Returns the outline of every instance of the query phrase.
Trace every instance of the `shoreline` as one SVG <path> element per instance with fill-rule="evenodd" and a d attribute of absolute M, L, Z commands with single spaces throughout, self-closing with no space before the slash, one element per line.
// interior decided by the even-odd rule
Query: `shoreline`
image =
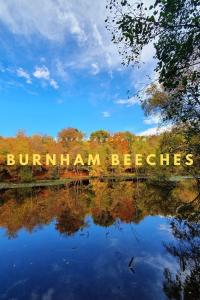
<path fill-rule="evenodd" d="M 119 179 L 120 180 L 146 180 L 148 179 L 159 182 L 163 181 L 164 180 L 155 178 L 151 178 L 147 176 L 136 176 L 132 175 L 132 176 L 128 175 L 108 176 L 104 175 L 106 176 L 89 176 L 73 178 L 60 179 L 52 180 L 43 180 L 31 182 L 21 182 L 17 183 L 11 182 L 0 182 L 0 190 L 12 189 L 23 188 L 45 187 L 64 185 L 75 182 L 81 182 L 94 179 L 105 180 Z M 170 181 L 177 182 L 183 180 L 187 180 L 195 179 L 194 177 L 190 176 L 172 176 L 166 181 Z"/>

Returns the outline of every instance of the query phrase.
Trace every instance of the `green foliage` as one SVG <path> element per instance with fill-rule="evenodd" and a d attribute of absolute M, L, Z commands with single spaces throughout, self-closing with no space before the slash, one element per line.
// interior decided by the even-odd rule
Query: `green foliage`
<path fill-rule="evenodd" d="M 161 108 L 165 113 L 165 119 L 176 122 L 189 123 L 190 127 L 197 132 L 199 132 L 200 124 L 200 85 L 199 87 L 200 75 L 199 67 L 200 61 L 200 1 L 188 0 L 155 0 L 153 5 L 147 8 L 143 2 L 130 5 L 129 1 L 110 0 L 108 7 L 109 15 L 106 21 L 107 27 L 111 32 L 113 41 L 119 46 L 119 51 L 123 56 L 123 64 L 134 64 L 140 62 L 140 54 L 144 47 L 150 43 L 154 43 L 155 53 L 155 57 L 157 61 L 156 71 L 159 75 L 159 81 L 168 98 L 156 97 L 161 95 L 154 95 L 154 107 Z"/>
<path fill-rule="evenodd" d="M 19 171 L 19 175 L 21 183 L 22 182 L 31 182 L 33 180 L 33 176 L 31 167 L 29 166 L 23 166 L 25 167 L 21 167 Z"/>
<path fill-rule="evenodd" d="M 99 130 L 97 131 L 96 131 L 92 133 L 91 132 L 90 139 L 92 141 L 104 142 L 110 137 L 110 133 L 107 131 L 103 130 Z"/>
<path fill-rule="evenodd" d="M 55 180 L 58 179 L 59 179 L 59 168 L 58 167 L 54 167 L 53 169 L 52 167 L 51 175 L 51 179 Z"/>

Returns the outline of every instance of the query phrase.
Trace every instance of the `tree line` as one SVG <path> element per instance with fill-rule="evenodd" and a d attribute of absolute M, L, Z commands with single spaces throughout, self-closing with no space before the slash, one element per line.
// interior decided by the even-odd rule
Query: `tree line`
<path fill-rule="evenodd" d="M 170 131 L 159 135 L 147 136 L 137 136 L 130 132 L 119 132 L 112 134 L 104 130 L 99 130 L 91 133 L 90 138 L 85 138 L 83 133 L 79 130 L 74 128 L 65 128 L 59 132 L 56 138 L 46 135 L 35 135 L 29 136 L 20 130 L 15 137 L 0 137 L 0 181 L 20 182 L 27 182 L 36 180 L 49 179 L 69 178 L 73 177 L 77 178 L 87 176 L 95 177 L 104 176 L 129 175 L 146 175 L 160 177 L 165 177 L 173 175 L 188 175 L 188 173 L 198 177 L 198 163 L 199 157 L 193 149 L 187 147 L 184 136 L 183 128 L 174 128 Z M 154 166 L 150 165 L 144 160 L 144 164 L 138 165 L 133 158 L 128 166 L 123 164 L 111 165 L 110 156 L 117 153 L 120 160 L 125 155 L 129 155 L 135 157 L 138 153 L 142 156 L 146 157 L 150 154 L 158 159 L 159 155 L 166 152 L 172 158 L 176 152 L 184 157 L 189 153 L 194 154 L 194 164 L 190 166 L 184 163 L 177 167 L 172 163 L 161 166 L 159 163 Z M 100 164 L 74 164 L 72 159 L 67 165 L 52 164 L 46 165 L 45 162 L 35 165 L 30 164 L 22 166 L 19 161 L 19 155 L 25 153 L 32 154 L 39 153 L 41 157 L 49 154 L 58 155 L 69 155 L 73 158 L 80 154 L 83 161 L 87 161 L 89 155 L 94 155 L 98 153 L 102 159 Z M 16 162 L 14 165 L 7 165 L 6 158 L 9 153 L 15 156 Z M 195 140 L 194 138 L 191 145 L 195 145 Z"/>

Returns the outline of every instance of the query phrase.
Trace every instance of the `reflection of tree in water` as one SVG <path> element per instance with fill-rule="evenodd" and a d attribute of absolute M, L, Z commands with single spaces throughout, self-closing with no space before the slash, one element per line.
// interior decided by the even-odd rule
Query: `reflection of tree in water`
<path fill-rule="evenodd" d="M 84 218 L 82 219 L 79 214 L 75 214 L 69 209 L 65 209 L 65 210 L 61 212 L 59 216 L 57 218 L 56 228 L 60 233 L 68 235 L 71 235 L 78 231 L 85 226 Z"/>
<path fill-rule="evenodd" d="M 91 184 L 95 193 L 93 194 L 95 195 L 93 199 L 91 211 L 94 222 L 99 225 L 107 227 L 113 224 L 115 220 L 120 219 L 120 220 L 128 223 L 133 221 L 134 217 L 135 209 L 135 199 L 134 195 L 135 191 L 135 185 L 131 182 L 113 182 L 111 185 L 111 182 L 105 183 L 107 182 L 101 182 L 95 181 Z"/>
<path fill-rule="evenodd" d="M 179 264 L 179 268 L 175 275 L 167 268 L 165 269 L 164 274 L 165 279 L 163 284 L 163 288 L 166 294 L 169 299 L 195 299 L 193 300 L 200 299 L 200 219 L 199 206 L 200 196 L 198 195 L 194 200 L 196 205 L 194 209 L 190 204 L 183 205 L 178 209 L 179 213 L 179 217 L 175 218 L 171 221 L 171 229 L 173 234 L 176 239 L 176 242 L 169 244 L 165 245 L 166 250 L 173 256 L 177 258 Z M 180 215 L 180 210 L 183 215 Z"/>
<path fill-rule="evenodd" d="M 87 199 L 85 192 L 84 194 L 84 189 L 79 189 L 77 192 L 76 188 L 72 187 L 71 188 L 63 191 L 61 189 L 60 193 L 64 196 L 58 198 L 55 206 L 56 224 L 56 228 L 60 233 L 65 235 L 68 236 L 74 234 L 86 225 L 84 220 L 87 209 L 87 203 L 86 199 Z"/>
<path fill-rule="evenodd" d="M 76 231 L 84 225 L 83 222 L 86 211 L 86 202 L 85 200 L 86 196 L 83 189 L 78 195 L 78 202 L 77 199 L 77 195 L 74 189 L 62 189 L 58 190 L 48 189 L 38 190 L 34 195 L 28 195 L 19 201 L 14 190 L 14 195 L 9 192 L 4 194 L 4 199 L 3 203 L 0 207 L 0 226 L 6 228 L 8 237 L 13 238 L 17 237 L 17 232 L 22 228 L 24 228 L 31 233 L 36 227 L 48 224 L 55 218 L 57 221 L 57 230 L 61 229 L 61 233 L 71 234 Z"/>
<path fill-rule="evenodd" d="M 106 227 L 115 224 L 117 229 L 121 229 L 121 222 L 130 223 L 138 223 L 146 216 L 153 215 L 174 216 L 171 220 L 171 230 L 176 241 L 172 244 L 165 245 L 166 250 L 174 257 L 178 260 L 179 268 L 174 275 L 174 270 L 165 269 L 163 287 L 165 293 L 169 299 L 199 299 L 200 291 L 199 283 L 200 281 L 200 234 L 199 211 L 199 197 L 194 198 L 196 191 L 193 184 L 189 181 L 185 182 L 180 182 L 175 185 L 168 183 L 156 184 L 145 182 L 117 182 L 109 183 L 97 181 L 91 181 L 88 186 L 71 186 L 64 188 L 31 190 L 21 191 L 6 191 L 1 194 L 2 201 L 0 207 L 0 226 L 5 228 L 9 237 L 15 238 L 19 229 L 24 228 L 30 232 L 39 226 L 48 224 L 54 220 L 56 221 L 56 229 L 66 237 L 76 233 L 82 228 L 86 226 L 85 215 L 91 215 L 95 224 Z"/>
<path fill-rule="evenodd" d="M 71 186 L 64 188 L 49 188 L 24 191 L 10 190 L 1 193 L 0 218 L 0 227 L 6 228 L 8 237 L 16 237 L 17 232 L 23 227 L 31 233 L 36 227 L 48 224 L 54 219 L 56 220 L 56 229 L 62 233 L 68 235 L 75 233 L 85 226 L 85 215 L 92 215 L 95 224 L 107 227 L 119 221 L 127 223 L 139 223 L 146 215 L 175 215 L 177 207 L 182 211 L 185 197 L 191 201 L 194 194 L 194 189 L 191 184 L 179 183 L 171 188 L 171 184 L 167 182 L 164 187 L 157 184 L 150 184 L 146 182 L 138 182 L 140 183 L 121 181 L 109 183 L 96 180 L 92 180 L 88 186 Z M 193 211 L 194 202 L 184 205 L 184 212 L 186 207 Z"/>
<path fill-rule="evenodd" d="M 95 224 L 100 225 L 106 227 L 111 226 L 115 221 L 115 220 L 111 214 L 110 211 L 99 208 L 94 208 L 93 210 L 92 208 L 92 213 L 94 222 Z"/>

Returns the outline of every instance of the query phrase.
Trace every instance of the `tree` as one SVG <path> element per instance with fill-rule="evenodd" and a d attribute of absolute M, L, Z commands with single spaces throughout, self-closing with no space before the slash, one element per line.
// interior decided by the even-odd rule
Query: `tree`
<path fill-rule="evenodd" d="M 83 137 L 84 136 L 82 132 L 81 133 L 78 129 L 70 128 L 66 128 L 62 130 L 58 133 L 58 139 L 60 143 L 61 141 L 64 145 L 68 145 L 69 142 L 80 141 L 78 142 L 82 141 Z"/>
<path fill-rule="evenodd" d="M 104 142 L 110 137 L 110 133 L 108 131 L 104 130 L 98 130 L 96 131 L 92 133 L 91 132 L 90 139 L 91 141 Z"/>
<path fill-rule="evenodd" d="M 170 223 L 172 232 L 175 239 L 177 243 L 164 244 L 167 251 L 171 255 L 177 259 L 179 267 L 174 276 L 173 273 L 169 268 L 165 268 L 164 272 L 164 276 L 163 289 L 168 299 L 199 299 L 200 289 L 199 283 L 200 277 L 200 246 L 199 242 L 200 230 L 200 225 L 192 220 L 190 223 L 186 220 L 178 218 L 174 218 Z"/>
<path fill-rule="evenodd" d="M 189 123 L 190 127 L 199 132 L 200 124 L 200 73 L 199 69 L 200 63 L 200 0 L 154 0 L 153 5 L 146 7 L 144 2 L 136 2 L 132 5 L 126 0 L 110 0 L 110 4 L 107 7 L 109 11 L 109 15 L 106 20 L 108 29 L 112 32 L 112 39 L 119 47 L 119 51 L 123 56 L 123 64 L 134 64 L 139 62 L 141 53 L 144 47 L 152 42 L 155 49 L 155 56 L 157 63 L 155 70 L 159 75 L 159 82 L 168 96 L 165 102 L 165 115 L 166 119 L 178 122 L 185 122 Z"/>
<path fill-rule="evenodd" d="M 178 109 L 177 109 L 179 98 L 173 101 L 173 96 L 162 87 L 155 84 L 152 84 L 146 91 L 146 98 L 142 104 L 144 111 L 146 115 L 152 114 L 161 113 L 163 120 L 173 120 L 176 125 L 169 133 L 165 133 L 162 138 L 160 147 L 163 152 L 163 147 L 166 152 L 176 153 L 178 151 L 184 153 L 192 153 L 194 157 L 194 164 L 191 169 L 191 167 L 184 167 L 186 171 L 194 176 L 199 176 L 200 156 L 200 145 L 198 136 L 200 133 L 200 126 L 198 115 L 198 111 L 193 107 L 189 107 L 183 103 L 182 110 L 178 114 Z"/>

